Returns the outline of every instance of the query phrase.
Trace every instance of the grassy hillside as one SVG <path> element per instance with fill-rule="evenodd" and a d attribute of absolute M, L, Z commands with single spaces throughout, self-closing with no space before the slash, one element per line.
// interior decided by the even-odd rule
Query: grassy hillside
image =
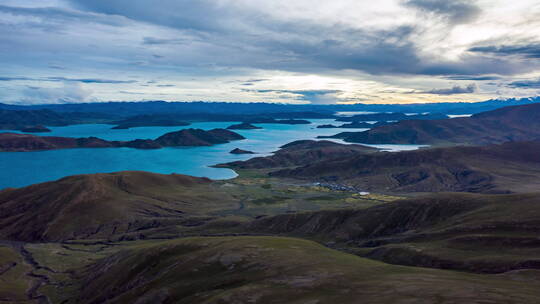
<path fill-rule="evenodd" d="M 14 249 L 6 245 L 0 244 L 0 302 L 17 303 L 31 303 L 31 299 L 29 299 L 29 290 L 33 285 L 34 279 L 26 274 L 32 269 L 29 265 L 25 264 L 23 257 Z"/>
<path fill-rule="evenodd" d="M 0 192 L 0 238 L 33 242 L 29 243 L 3 242 L 0 249 L 0 299 L 27 303 L 48 301 L 52 303 L 317 303 L 358 303 L 358 298 L 367 303 L 536 303 L 540 300 L 537 288 L 540 281 L 540 243 L 537 236 L 540 229 L 540 194 L 485 195 L 458 193 L 441 193 L 401 200 L 374 194 L 368 196 L 259 175 L 260 171 L 241 171 L 242 175 L 234 180 L 217 181 L 180 175 L 165 175 L 137 172 L 73 176 L 54 182 Z"/>
<path fill-rule="evenodd" d="M 236 203 L 232 197 L 225 192 L 209 191 L 212 184 L 211 180 L 179 175 L 164 175 L 139 172 L 125 172 L 114 174 L 102 174 L 67 177 L 58 181 L 35 185 L 20 189 L 10 189 L 0 192 L 0 238 L 27 241 L 54 241 L 72 238 L 104 238 L 117 234 L 124 234 L 166 225 L 181 225 L 188 220 L 186 214 L 193 218 L 206 215 L 213 210 L 236 207 Z"/>
<path fill-rule="evenodd" d="M 50 284 L 41 289 L 53 303 L 175 303 L 358 303 L 359 299 L 364 303 L 537 303 L 540 299 L 537 289 L 538 282 L 533 273 L 514 273 L 502 276 L 473 274 L 440 270 L 390 265 L 329 249 L 310 241 L 292 238 L 270 237 L 209 237 L 159 241 L 145 241 L 114 243 L 110 247 L 97 251 L 97 245 L 69 245 L 55 249 L 46 244 L 33 246 L 30 250 L 34 253 L 37 263 L 49 267 Z M 65 275 L 57 274 L 66 270 L 66 262 L 71 263 L 71 270 Z"/>
<path fill-rule="evenodd" d="M 391 263 L 409 265 L 464 270 L 478 272 L 497 273 L 520 269 L 540 269 L 540 244 L 537 235 L 540 230 L 540 194 L 490 195 L 441 193 L 419 198 L 403 200 L 362 210 L 337 210 L 274 216 L 257 220 L 249 224 L 247 230 L 255 232 L 302 237 L 306 237 L 323 242 L 329 242 L 334 247 Z"/>
<path fill-rule="evenodd" d="M 283 146 L 271 156 L 265 157 L 257 157 L 244 161 L 240 161 L 217 165 L 216 167 L 224 167 L 236 169 L 259 169 L 292 167 L 309 164 L 321 161 L 326 161 L 340 158 L 356 156 L 356 155 L 377 152 L 378 149 L 360 145 L 346 145 L 328 141 L 298 140 L 287 144 Z"/>
<path fill-rule="evenodd" d="M 227 181 L 218 181 L 181 175 L 165 175 L 142 172 L 120 172 L 118 173 L 72 176 L 55 181 L 22 188 L 0 191 L 0 239 L 23 241 L 58 241 L 72 239 L 111 239 L 123 238 L 136 239 L 150 237 L 175 237 L 188 233 L 198 234 L 212 232 L 219 233 L 258 217 L 290 212 L 339 208 L 364 208 L 384 203 L 395 198 L 380 196 L 363 197 L 353 192 L 342 191 L 332 192 L 324 188 L 308 185 L 301 185 L 270 178 L 242 177 Z"/>
<path fill-rule="evenodd" d="M 350 186 L 362 191 L 389 193 L 433 192 L 446 191 L 492 193 L 529 192 L 539 190 L 540 164 L 540 142 L 511 142 L 506 144 L 475 147 L 455 147 L 423 149 L 412 151 L 367 153 L 350 148 L 349 154 L 330 153 L 325 157 L 315 158 L 310 155 L 317 151 L 302 150 L 292 151 L 288 148 L 283 148 L 271 156 L 263 158 L 255 158 L 247 161 L 224 164 L 233 168 L 265 168 L 270 176 L 281 178 L 291 178 L 300 180 Z M 289 165 L 284 169 L 275 168 L 276 164 Z M 341 149 L 346 150 L 348 146 L 335 144 Z M 303 164 L 304 159 L 312 160 Z"/>

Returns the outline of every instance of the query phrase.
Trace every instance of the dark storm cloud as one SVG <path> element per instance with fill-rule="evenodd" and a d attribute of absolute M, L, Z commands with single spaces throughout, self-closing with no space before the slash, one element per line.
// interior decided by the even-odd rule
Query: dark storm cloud
<path fill-rule="evenodd" d="M 99 0 L 91 1 L 71 0 L 78 8 L 101 14 L 119 15 L 130 19 L 181 30 L 185 38 L 149 36 L 143 38 L 142 44 L 153 47 L 174 47 L 174 45 L 188 45 L 192 41 L 200 41 L 204 43 L 204 49 L 195 49 L 194 53 L 201 56 L 207 55 L 212 65 L 320 73 L 336 70 L 355 70 L 373 74 L 406 74 L 451 76 L 455 75 L 474 76 L 489 74 L 507 75 L 534 69 L 531 65 L 472 52 L 461 56 L 459 60 L 449 61 L 426 57 L 420 54 L 416 39 L 418 32 L 417 26 L 409 24 L 394 26 L 384 29 L 371 29 L 353 28 L 342 23 L 325 24 L 307 20 L 277 19 L 263 12 L 254 12 L 230 2 L 226 5 L 207 0 L 198 1 L 184 0 L 162 0 L 159 5 L 154 5 L 145 0 L 134 0 L 128 5 L 121 1 Z M 473 2 L 462 1 L 409 0 L 404 5 L 446 18 L 453 23 L 461 23 L 472 20 L 481 12 Z M 186 59 L 185 64 L 193 64 L 193 60 Z"/>
<path fill-rule="evenodd" d="M 489 46 L 480 46 L 474 47 L 469 49 L 470 52 L 491 54 L 505 56 L 514 55 L 518 55 L 523 56 L 527 58 L 540 58 L 540 43 L 534 43 L 536 44 L 518 45 L 511 45 Z"/>
<path fill-rule="evenodd" d="M 447 19 L 451 24 L 458 24 L 467 23 L 477 18 L 481 12 L 481 10 L 473 1 L 461 0 L 410 0 L 405 2 L 405 5 L 422 11 L 439 15 Z"/>
<path fill-rule="evenodd" d="M 540 89 L 540 79 L 535 79 L 537 80 L 531 80 L 517 81 L 509 83 L 508 86 L 514 88 L 523 88 Z"/>
<path fill-rule="evenodd" d="M 77 8 L 84 9 L 104 14 L 125 16 L 130 19 L 181 29 L 199 31 L 220 31 L 224 28 L 219 23 L 223 20 L 229 20 L 234 18 L 234 12 L 230 9 L 224 8 L 219 4 L 214 1 L 208 0 L 161 0 L 158 4 L 145 0 L 130 0 L 128 5 L 125 1 L 95 0 L 90 1 L 84 0 L 70 0 Z"/>
<path fill-rule="evenodd" d="M 477 85 L 471 84 L 465 87 L 458 86 L 454 86 L 451 88 L 439 89 L 435 89 L 426 91 L 418 92 L 413 92 L 416 93 L 430 94 L 443 95 L 450 95 L 459 94 L 474 93 L 476 90 L 476 86 Z"/>

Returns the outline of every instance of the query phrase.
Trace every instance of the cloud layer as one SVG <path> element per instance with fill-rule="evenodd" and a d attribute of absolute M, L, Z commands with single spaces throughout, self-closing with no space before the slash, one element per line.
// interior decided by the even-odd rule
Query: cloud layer
<path fill-rule="evenodd" d="M 533 0 L 511 5 L 506 1 L 381 0 L 376 7 L 358 1 L 342 0 L 314 4 L 309 0 L 288 1 L 284 0 L 161 0 L 158 5 L 148 0 L 121 1 L 117 0 L 57 0 L 27 1 L 0 0 L 0 81 L 5 89 L 0 96 L 5 101 L 37 100 L 36 93 L 27 87 L 41 87 L 44 91 L 57 89 L 69 91 L 57 84 L 75 83 L 88 94 L 79 94 L 82 100 L 132 100 L 135 96 L 144 99 L 252 101 L 329 103 L 362 101 L 381 102 L 471 101 L 490 98 L 537 95 L 539 86 L 532 85 L 540 76 L 540 5 Z M 67 94 L 69 99 L 76 103 L 76 94 Z"/>

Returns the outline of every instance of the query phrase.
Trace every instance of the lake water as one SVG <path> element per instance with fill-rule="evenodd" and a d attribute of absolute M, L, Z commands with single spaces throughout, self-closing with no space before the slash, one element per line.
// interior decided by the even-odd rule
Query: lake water
<path fill-rule="evenodd" d="M 247 139 L 209 147 L 166 148 L 154 150 L 143 150 L 128 148 L 70 149 L 33 152 L 0 152 L 0 189 L 8 187 L 19 187 L 41 182 L 55 180 L 69 175 L 112 172 L 130 170 L 140 170 L 166 174 L 177 173 L 219 179 L 235 178 L 236 173 L 229 169 L 208 167 L 215 164 L 252 158 L 254 155 L 231 155 L 229 151 L 236 148 L 257 152 L 259 157 L 268 155 L 286 143 L 303 139 L 315 139 L 320 135 L 331 135 L 345 131 L 363 131 L 363 129 L 316 129 L 317 125 L 334 123 L 333 119 L 314 119 L 310 125 L 256 124 L 264 128 L 256 130 L 235 130 Z M 111 125 L 99 124 L 76 125 L 64 127 L 49 127 L 53 131 L 46 136 L 85 137 L 93 136 L 108 140 L 154 139 L 166 133 L 187 128 L 198 128 L 207 130 L 215 128 L 225 128 L 234 123 L 230 122 L 195 123 L 186 127 L 142 127 L 123 130 L 113 130 Z M 390 145 L 380 147 L 390 151 L 415 149 L 420 146 L 406 145 Z"/>

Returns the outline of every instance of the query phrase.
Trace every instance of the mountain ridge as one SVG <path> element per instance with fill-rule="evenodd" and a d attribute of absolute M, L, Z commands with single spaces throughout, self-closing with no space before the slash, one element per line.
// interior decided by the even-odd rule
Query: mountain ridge
<path fill-rule="evenodd" d="M 530 104 L 503 108 L 467 117 L 439 120 L 407 120 L 375 128 L 362 132 L 344 132 L 329 137 L 334 138 L 340 138 L 348 142 L 372 144 L 427 144 L 434 145 L 467 144 L 473 145 L 502 143 L 508 141 L 527 141 L 540 139 L 540 104 Z"/>

